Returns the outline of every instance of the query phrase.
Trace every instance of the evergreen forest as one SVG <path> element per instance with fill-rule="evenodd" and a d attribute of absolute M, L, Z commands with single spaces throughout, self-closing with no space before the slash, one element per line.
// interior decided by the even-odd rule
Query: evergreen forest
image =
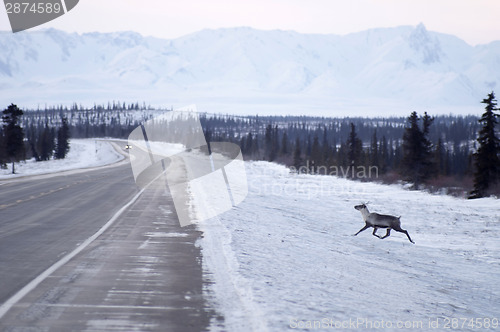
<path fill-rule="evenodd" d="M 469 191 L 471 199 L 499 193 L 500 170 L 498 160 L 500 153 L 498 141 L 499 127 L 495 96 L 492 92 L 483 102 L 486 106 L 478 105 L 478 115 L 461 116 L 455 115 L 435 116 L 425 113 L 409 112 L 407 117 L 368 118 L 356 117 L 264 116 L 240 116 L 200 113 L 200 119 L 207 141 L 225 141 L 239 144 L 245 160 L 264 160 L 283 164 L 296 172 L 340 176 L 366 181 L 380 181 L 386 183 L 404 181 L 416 189 L 424 188 L 463 196 Z M 22 110 L 22 115 L 17 115 L 16 122 L 23 134 L 22 147 L 17 147 L 15 152 L 9 151 L 9 126 L 13 125 L 7 111 L 13 104 L 4 111 L 3 124 L 0 128 L 0 164 L 5 168 L 10 162 L 34 158 L 38 161 L 64 157 L 69 149 L 69 138 L 115 138 L 126 139 L 132 130 L 144 122 L 170 110 L 154 108 L 145 104 L 112 102 L 105 105 L 98 105 L 88 108 L 75 104 L 70 107 L 61 106 Z M 489 178 L 479 178 L 484 172 L 483 164 L 488 164 Z M 487 114 L 480 117 L 481 107 L 485 107 Z M 488 143 L 488 148 L 481 147 Z"/>

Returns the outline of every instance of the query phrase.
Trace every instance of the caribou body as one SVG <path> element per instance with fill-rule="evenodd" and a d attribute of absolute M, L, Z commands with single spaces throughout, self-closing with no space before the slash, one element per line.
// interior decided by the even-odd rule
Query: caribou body
<path fill-rule="evenodd" d="M 357 232 L 354 236 L 358 235 L 361 232 L 371 227 L 375 228 L 374 229 L 372 234 L 378 238 L 383 239 L 389 236 L 391 229 L 406 234 L 410 242 L 414 244 L 414 242 L 411 238 L 407 231 L 401 228 L 400 223 L 400 217 L 375 213 L 370 213 L 368 209 L 365 204 L 361 204 L 354 207 L 356 210 L 360 211 L 365 222 L 365 226 Z M 386 234 L 382 237 L 376 234 L 376 232 L 379 228 L 383 228 L 387 229 Z"/>

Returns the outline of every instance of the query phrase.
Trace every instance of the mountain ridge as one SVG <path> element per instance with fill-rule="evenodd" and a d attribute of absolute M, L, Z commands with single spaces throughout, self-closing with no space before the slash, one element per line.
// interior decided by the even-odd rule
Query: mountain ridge
<path fill-rule="evenodd" d="M 154 104 L 178 105 L 195 103 L 208 111 L 225 111 L 232 108 L 236 113 L 274 114 L 283 112 L 316 115 L 364 112 L 367 108 L 377 112 L 406 112 L 411 108 L 435 110 L 440 113 L 455 109 L 460 113 L 466 108 L 472 110 L 500 81 L 500 41 L 472 46 L 455 36 L 428 31 L 422 23 L 415 27 L 378 28 L 341 36 L 328 34 L 303 34 L 292 31 L 274 30 L 266 31 L 245 27 L 235 28 L 207 29 L 171 40 L 143 36 L 135 32 L 95 33 L 69 33 L 53 29 L 13 34 L 0 33 L 0 103 L 10 103 L 12 99 L 22 105 L 45 103 L 76 103 L 90 104 L 118 99 L 126 101 L 145 100 Z"/>

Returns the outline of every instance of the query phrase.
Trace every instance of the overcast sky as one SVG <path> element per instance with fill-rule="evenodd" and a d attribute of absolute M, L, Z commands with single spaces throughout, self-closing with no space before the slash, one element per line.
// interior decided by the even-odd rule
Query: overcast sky
<path fill-rule="evenodd" d="M 213 28 L 246 26 L 265 30 L 280 29 L 308 33 L 330 33 L 343 35 L 376 27 L 391 27 L 403 25 L 416 25 L 421 22 L 430 30 L 456 35 L 472 45 L 481 44 L 500 39 L 500 0 L 200 0 L 80 0 L 79 4 L 67 14 L 40 27 L 45 28 L 51 27 L 67 31 L 90 32 L 136 31 L 144 35 L 166 38 L 174 38 L 207 28 Z M 0 10 L 0 30 L 11 30 L 5 10 Z"/>

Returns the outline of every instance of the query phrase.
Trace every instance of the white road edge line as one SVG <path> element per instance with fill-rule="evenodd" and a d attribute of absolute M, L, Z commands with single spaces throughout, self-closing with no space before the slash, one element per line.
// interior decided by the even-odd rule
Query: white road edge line
<path fill-rule="evenodd" d="M 131 206 L 149 186 L 161 176 L 165 173 L 163 172 L 154 179 L 146 186 L 135 195 L 132 199 L 113 215 L 114 216 L 93 235 L 87 239 L 69 254 L 65 256 L 47 269 L 26 285 L 0 306 L 0 319 L 17 303 L 25 296 L 34 289 L 42 282 L 54 272 L 68 262 L 89 245 L 107 230 L 129 206 Z"/>

